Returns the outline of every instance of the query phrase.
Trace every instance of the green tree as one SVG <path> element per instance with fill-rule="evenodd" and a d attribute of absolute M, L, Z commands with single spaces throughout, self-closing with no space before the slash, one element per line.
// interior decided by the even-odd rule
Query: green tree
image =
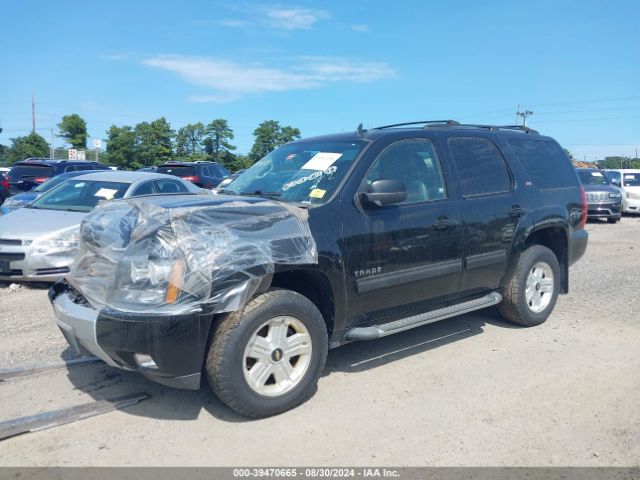
<path fill-rule="evenodd" d="M 281 126 L 279 122 L 274 120 L 268 120 L 261 123 L 253 132 L 255 140 L 249 155 L 253 163 L 258 160 L 279 146 L 283 144 L 287 143 L 300 137 L 300 129 L 289 126 Z"/>
<path fill-rule="evenodd" d="M 231 151 L 237 148 L 229 142 L 235 137 L 233 131 L 229 126 L 227 120 L 223 119 L 215 119 L 206 126 L 206 137 L 204 141 L 205 152 L 213 158 L 217 162 L 223 163 L 227 167 L 227 163 L 231 162 L 233 158 Z"/>
<path fill-rule="evenodd" d="M 107 141 L 106 150 L 109 157 L 109 161 L 115 166 L 119 166 L 128 169 L 136 169 L 143 166 L 136 161 L 136 151 L 135 153 L 136 138 L 134 130 L 131 126 L 127 126 L 119 127 L 113 124 L 107 132 Z"/>
<path fill-rule="evenodd" d="M 194 156 L 203 153 L 204 147 L 203 142 L 205 138 L 205 126 L 199 122 L 195 124 L 189 124 L 179 129 L 176 135 L 176 157 L 189 159 Z"/>
<path fill-rule="evenodd" d="M 135 163 L 141 166 L 147 166 L 156 165 L 171 160 L 173 153 L 173 138 L 175 134 L 170 125 L 164 117 L 162 117 L 151 122 L 144 122 L 137 124 L 134 130 L 136 139 L 135 144 Z"/>
<path fill-rule="evenodd" d="M 40 135 L 34 132 L 33 132 L 28 135 L 14 138 L 11 139 L 12 144 L 8 156 L 7 163 L 12 166 L 15 162 L 34 157 L 43 157 L 47 158 L 49 155 L 49 145 L 45 139 Z"/>
<path fill-rule="evenodd" d="M 62 117 L 62 122 L 57 125 L 59 130 L 59 136 L 63 138 L 75 149 L 87 149 L 87 140 L 88 136 L 86 123 L 84 119 L 77 114 L 72 114 L 70 115 L 66 115 Z"/>

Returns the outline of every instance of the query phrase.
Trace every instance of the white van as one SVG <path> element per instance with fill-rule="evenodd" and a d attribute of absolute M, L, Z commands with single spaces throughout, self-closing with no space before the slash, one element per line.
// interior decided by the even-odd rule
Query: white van
<path fill-rule="evenodd" d="M 640 169 L 616 169 L 612 170 L 606 170 L 606 175 L 610 180 L 612 185 L 616 186 L 621 189 L 622 195 L 622 209 L 623 213 L 640 213 Z"/>

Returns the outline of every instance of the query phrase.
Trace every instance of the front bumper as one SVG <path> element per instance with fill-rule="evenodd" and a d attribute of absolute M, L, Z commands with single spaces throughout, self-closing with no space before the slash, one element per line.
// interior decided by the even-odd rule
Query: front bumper
<path fill-rule="evenodd" d="M 588 203 L 588 218 L 620 218 L 621 214 L 621 200 L 616 202 L 598 203 Z"/>
<path fill-rule="evenodd" d="M 628 213 L 640 213 L 640 199 L 632 199 L 626 198 L 626 194 L 623 199 L 623 203 L 622 208 L 623 212 Z"/>
<path fill-rule="evenodd" d="M 44 256 L 37 262 L 32 261 L 28 262 L 27 255 L 29 249 L 21 244 L 21 240 L 0 238 L 0 281 L 19 282 L 55 282 L 63 278 L 69 271 L 66 258 L 61 259 L 58 257 L 53 256 L 49 258 Z"/>
<path fill-rule="evenodd" d="M 122 312 L 109 309 L 97 310 L 93 308 L 65 282 L 59 282 L 50 289 L 49 296 L 57 318 L 57 323 L 70 346 L 79 354 L 92 354 L 114 367 L 137 372 L 158 383 L 176 388 L 187 389 L 199 389 L 204 358 L 213 315 L 198 311 L 184 314 L 164 316 Z M 142 363 L 141 358 L 147 359 Z"/>

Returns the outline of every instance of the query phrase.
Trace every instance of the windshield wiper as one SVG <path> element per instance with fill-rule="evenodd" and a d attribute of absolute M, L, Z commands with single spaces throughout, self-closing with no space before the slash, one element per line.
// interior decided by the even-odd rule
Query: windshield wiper
<path fill-rule="evenodd" d="M 275 192 L 264 192 L 260 190 L 256 190 L 252 192 L 250 191 L 245 192 L 241 192 L 240 195 L 245 196 L 257 196 L 270 199 L 274 199 L 278 200 L 282 195 L 281 193 Z"/>
<path fill-rule="evenodd" d="M 233 195 L 238 195 L 237 193 L 231 190 L 224 188 L 220 189 L 218 189 L 217 192 L 219 193 Z"/>

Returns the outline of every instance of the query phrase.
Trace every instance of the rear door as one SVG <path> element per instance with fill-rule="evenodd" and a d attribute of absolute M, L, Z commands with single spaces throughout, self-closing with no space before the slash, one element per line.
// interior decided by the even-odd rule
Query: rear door
<path fill-rule="evenodd" d="M 514 191 L 513 177 L 498 147 L 489 139 L 465 136 L 466 137 L 450 137 L 447 142 L 452 162 L 455 168 L 462 199 L 461 208 L 464 267 L 461 290 L 467 294 L 471 294 L 497 288 L 506 270 L 507 261 L 519 219 L 525 212 Z"/>
<path fill-rule="evenodd" d="M 364 192 L 373 181 L 385 179 L 399 180 L 407 186 L 408 196 L 404 202 L 380 207 L 356 205 L 345 206 L 343 213 L 344 230 L 343 245 L 349 300 L 349 323 L 354 324 L 401 315 L 409 315 L 415 311 L 424 311 L 458 293 L 462 267 L 460 252 L 460 214 L 458 203 L 450 199 L 441 164 L 434 144 L 428 138 L 414 138 L 397 141 L 389 145 L 377 156 L 358 190 Z"/>

